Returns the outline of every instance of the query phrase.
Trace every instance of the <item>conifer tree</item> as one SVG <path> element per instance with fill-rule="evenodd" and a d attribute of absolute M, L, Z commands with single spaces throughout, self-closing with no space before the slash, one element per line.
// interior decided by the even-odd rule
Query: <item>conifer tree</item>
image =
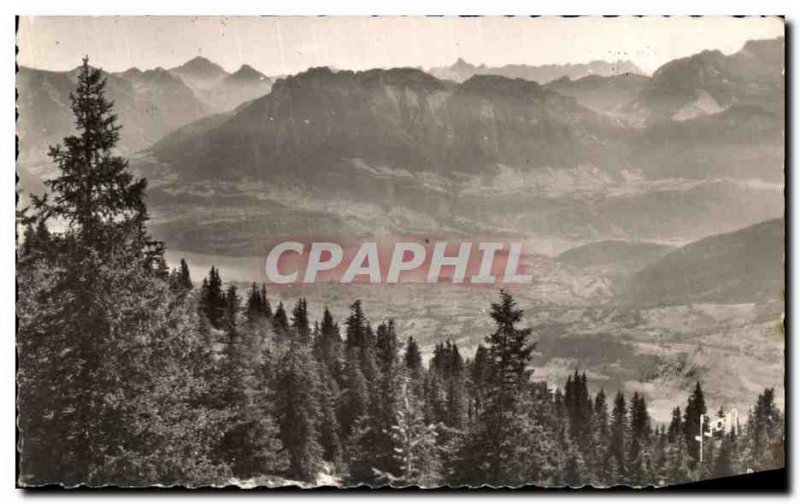
<path fill-rule="evenodd" d="M 176 289 L 181 292 L 191 290 L 193 287 L 193 283 L 191 279 L 190 270 L 188 264 L 184 258 L 181 258 L 180 265 L 177 271 L 175 283 Z"/>
<path fill-rule="evenodd" d="M 227 418 L 216 456 L 223 462 L 229 465 L 234 475 L 240 478 L 248 478 L 266 474 L 275 474 L 286 470 L 287 462 L 275 417 L 277 413 L 272 400 L 272 391 L 261 374 L 258 349 L 259 343 L 253 333 L 238 330 L 231 324 L 228 334 L 228 339 L 214 379 L 214 401 Z M 230 300 L 238 298 L 234 289 L 225 297 Z"/>
<path fill-rule="evenodd" d="M 218 270 L 213 265 L 208 276 L 203 282 L 201 286 L 200 298 L 198 307 L 201 312 L 207 319 L 214 328 L 224 328 L 224 321 L 226 305 L 225 298 L 225 294 L 222 287 L 222 280 Z"/>
<path fill-rule="evenodd" d="M 181 258 L 180 265 L 179 273 L 180 283 L 183 287 L 187 289 L 191 289 L 193 285 L 188 264 L 184 258 Z"/>
<path fill-rule="evenodd" d="M 703 392 L 700 383 L 697 382 L 695 388 L 690 396 L 684 413 L 683 430 L 685 441 L 688 448 L 688 454 L 690 458 L 690 467 L 694 469 L 699 459 L 699 443 L 695 440 L 696 436 L 700 435 L 700 416 L 706 414 L 706 407 Z"/>
<path fill-rule="evenodd" d="M 249 291 L 248 290 L 245 308 L 245 314 L 248 323 L 253 324 L 266 318 L 266 315 L 263 310 L 264 304 L 261 295 L 262 291 L 257 287 L 255 282 L 253 282 Z"/>
<path fill-rule="evenodd" d="M 315 336 L 313 344 L 315 358 L 322 364 L 326 366 L 330 374 L 337 379 L 341 377 L 343 363 L 342 342 L 339 327 L 335 322 L 327 306 L 323 313 L 322 322 Z"/>
<path fill-rule="evenodd" d="M 506 292 L 502 290 L 500 302 L 492 304 L 491 315 L 496 325 L 496 331 L 486 338 L 492 363 L 485 406 L 479 419 L 479 426 L 467 445 L 461 450 L 459 467 L 463 483 L 522 484 L 523 471 L 530 470 L 512 457 L 514 446 L 521 442 L 520 438 L 526 431 L 526 420 L 523 415 L 524 394 L 529 392 L 528 384 L 531 372 L 528 365 L 534 346 L 528 340 L 532 329 L 520 329 L 515 326 L 522 320 L 523 311 L 517 308 L 514 299 Z"/>
<path fill-rule="evenodd" d="M 346 352 L 342 390 L 337 411 L 337 415 L 343 438 L 350 438 L 356 420 L 367 414 L 369 403 L 367 384 L 362 371 L 359 354 L 357 348 L 349 347 Z"/>
<path fill-rule="evenodd" d="M 317 363 L 320 385 L 318 402 L 320 406 L 319 435 L 319 441 L 323 451 L 323 458 L 337 466 L 341 465 L 343 453 L 339 424 L 336 412 L 336 402 L 340 392 L 338 385 L 325 364 Z"/>
<path fill-rule="evenodd" d="M 449 357 L 451 361 L 447 387 L 447 413 L 445 423 L 448 427 L 459 430 L 463 430 L 466 426 L 468 413 L 465 364 L 456 344 L 452 344 Z"/>
<path fill-rule="evenodd" d="M 289 324 L 285 309 L 282 302 L 279 302 L 278 306 L 275 311 L 273 318 L 273 327 L 279 338 L 284 339 L 288 337 L 289 328 Z"/>
<path fill-rule="evenodd" d="M 726 434 L 721 441 L 719 452 L 715 458 L 712 471 L 711 476 L 715 478 L 720 478 L 729 476 L 733 474 L 733 462 L 735 447 L 735 436 L 730 434 Z"/>
<path fill-rule="evenodd" d="M 261 289 L 260 298 L 262 302 L 262 308 L 261 312 L 263 313 L 266 318 L 270 319 L 273 315 L 270 303 L 268 299 L 266 289 L 266 285 L 262 283 Z"/>
<path fill-rule="evenodd" d="M 418 344 L 411 335 L 407 342 L 404 357 L 404 363 L 411 374 L 414 374 L 422 369 L 422 359 Z"/>
<path fill-rule="evenodd" d="M 594 466 L 595 478 L 599 485 L 610 485 L 616 483 L 611 480 L 610 468 L 608 462 L 611 452 L 611 447 L 609 437 L 609 422 L 607 400 L 605 392 L 602 388 L 595 396 L 592 419 L 593 433 L 593 440 L 592 444 L 594 451 L 595 468 Z"/>
<path fill-rule="evenodd" d="M 379 365 L 383 370 L 398 364 L 399 349 L 399 345 L 393 320 L 389 320 L 388 322 L 379 324 L 376 336 L 376 355 Z"/>
<path fill-rule="evenodd" d="M 667 438 L 669 443 L 674 443 L 677 437 L 683 435 L 683 429 L 682 416 L 681 411 L 679 406 L 677 406 L 673 409 L 670 422 L 668 427 L 667 434 Z"/>
<path fill-rule="evenodd" d="M 626 402 L 623 393 L 619 391 L 615 397 L 612 409 L 610 432 L 611 454 L 621 477 L 627 477 L 626 458 L 626 450 L 628 447 L 628 422 Z"/>
<path fill-rule="evenodd" d="M 307 303 L 305 298 L 301 298 L 297 302 L 293 310 L 292 321 L 292 328 L 299 343 L 306 346 L 311 345 L 311 329 L 307 309 Z"/>
<path fill-rule="evenodd" d="M 649 447 L 651 435 L 649 415 L 646 408 L 646 403 L 644 397 L 635 392 L 631 400 L 630 407 L 630 425 L 629 443 L 627 451 L 627 456 L 626 467 L 630 483 L 638 486 L 646 484 L 646 477 L 649 472 Z"/>
<path fill-rule="evenodd" d="M 668 452 L 668 439 L 665 427 L 661 424 L 655 431 L 653 446 L 653 464 L 648 475 L 648 481 L 653 484 L 660 485 L 666 484 L 667 476 Z"/>
<path fill-rule="evenodd" d="M 221 323 L 222 327 L 231 333 L 235 333 L 237 329 L 237 314 L 238 316 L 241 301 L 238 295 L 237 288 L 235 285 L 230 285 L 224 297 L 224 306 L 223 317 Z"/>
<path fill-rule="evenodd" d="M 349 346 L 363 347 L 367 345 L 368 338 L 367 333 L 367 322 L 361 305 L 361 301 L 357 299 L 350 307 L 351 313 L 348 317 L 345 323 L 346 331 L 346 344 Z"/>
<path fill-rule="evenodd" d="M 376 468 L 388 473 L 395 473 L 399 472 L 398 463 L 394 455 L 396 447 L 391 428 L 397 417 L 401 399 L 401 391 L 405 378 L 400 360 L 398 340 L 395 331 L 394 322 L 392 320 L 380 324 L 376 333 L 376 363 L 378 367 L 377 378 L 377 393 L 371 414 L 373 424 L 374 446 L 381 453 L 376 462 Z"/>
<path fill-rule="evenodd" d="M 667 481 L 672 484 L 681 483 L 689 480 L 689 475 L 691 470 L 689 466 L 690 460 L 686 443 L 685 437 L 682 435 L 675 438 L 674 442 L 669 446 L 667 469 Z"/>
<path fill-rule="evenodd" d="M 748 426 L 749 450 L 750 454 L 748 464 L 751 468 L 760 470 L 771 469 L 782 466 L 784 462 L 784 444 L 783 419 L 775 404 L 774 388 L 767 388 L 757 397 Z"/>
<path fill-rule="evenodd" d="M 421 352 L 418 344 L 414 338 L 410 336 L 407 342 L 403 359 L 405 364 L 407 375 L 410 381 L 411 392 L 415 394 L 417 398 L 421 400 L 424 396 L 425 380 L 425 369 L 423 365 Z"/>
<path fill-rule="evenodd" d="M 490 379 L 490 388 L 491 396 L 489 400 L 493 408 L 512 410 L 520 391 L 528 382 L 532 371 L 527 368 L 531 354 L 536 346 L 528 341 L 531 333 L 531 328 L 518 329 L 514 326 L 521 321 L 523 313 L 521 309 L 516 308 L 516 303 L 508 292 L 501 291 L 501 302 L 492 304 L 491 316 L 496 325 L 496 331 L 488 337 L 489 351 L 493 363 Z"/>
<path fill-rule="evenodd" d="M 590 447 L 592 406 L 588 391 L 585 373 L 581 376 L 576 369 L 574 375 L 569 378 L 565 386 L 564 395 L 564 399 L 569 420 L 570 432 L 572 438 L 574 442 L 585 450 Z"/>
<path fill-rule="evenodd" d="M 476 350 L 470 371 L 470 377 L 472 385 L 472 389 L 473 411 L 471 416 L 476 419 L 483 410 L 483 406 L 490 382 L 490 378 L 492 367 L 492 363 L 487 348 L 479 344 Z"/>
<path fill-rule="evenodd" d="M 319 432 L 320 406 L 317 401 L 320 395 L 318 377 L 314 370 L 315 364 L 309 348 L 293 341 L 279 363 L 275 385 L 277 400 L 276 402 L 281 439 L 290 464 L 286 474 L 289 478 L 310 482 L 315 481 L 322 464 L 323 449 L 319 442 Z"/>
<path fill-rule="evenodd" d="M 30 483 L 57 481 L 64 484 L 128 484 L 212 481 L 225 476 L 224 470 L 210 461 L 209 447 L 215 440 L 213 415 L 192 402 L 203 386 L 191 366 L 192 355 L 200 342 L 191 313 L 184 302 L 173 297 L 168 284 L 157 275 L 156 265 L 163 264 L 163 246 L 151 240 L 146 231 L 145 180 L 135 179 L 127 170 L 127 162 L 113 153 L 120 130 L 105 94 L 105 77 L 84 59 L 71 100 L 77 134 L 65 138 L 63 145 L 51 148 L 50 154 L 60 173 L 48 181 L 49 197 L 33 197 L 38 241 L 44 238 L 48 219 L 63 221 L 65 230 L 51 235 L 40 259 L 29 268 L 25 263 L 18 271 L 19 421 L 22 443 L 21 464 L 22 478 Z"/>
<path fill-rule="evenodd" d="M 411 485 L 430 486 L 436 483 L 439 476 L 440 466 L 436 439 L 437 431 L 434 426 L 425 423 L 424 416 L 417 397 L 413 392 L 406 378 L 402 384 L 400 390 L 400 403 L 395 422 L 392 426 L 392 436 L 396 447 L 393 454 L 397 462 L 398 468 L 398 475 L 390 475 L 388 479 L 393 484 L 398 486 Z"/>

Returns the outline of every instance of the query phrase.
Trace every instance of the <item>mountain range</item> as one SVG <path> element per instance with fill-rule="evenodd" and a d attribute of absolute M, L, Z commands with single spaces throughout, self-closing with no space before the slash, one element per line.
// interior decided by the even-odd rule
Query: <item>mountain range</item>
<path fill-rule="evenodd" d="M 589 76 L 614 76 L 630 74 L 642 75 L 646 74 L 629 60 L 619 60 L 615 62 L 600 61 L 598 60 L 583 64 L 556 64 L 540 65 L 510 64 L 497 67 L 492 67 L 482 64 L 476 66 L 460 58 L 453 65 L 445 67 L 436 67 L 429 69 L 428 73 L 440 79 L 462 82 L 476 75 L 497 75 L 513 79 L 522 79 L 544 84 L 562 78 L 577 80 Z"/>
<path fill-rule="evenodd" d="M 149 147 L 169 132 L 214 113 L 229 112 L 242 103 L 268 93 L 271 86 L 271 80 L 248 65 L 244 65 L 232 75 L 217 65 L 201 57 L 197 57 L 183 65 L 168 70 L 161 68 L 146 70 L 134 68 L 121 72 L 107 74 L 107 91 L 123 126 L 119 147 L 122 153 L 131 153 Z M 69 95 L 76 83 L 76 70 L 65 72 L 46 71 L 22 66 L 17 70 L 17 81 L 19 118 L 17 124 L 17 133 L 20 139 L 20 160 L 26 168 L 46 161 L 47 147 L 59 142 L 73 131 L 72 115 Z"/>
<path fill-rule="evenodd" d="M 218 113 L 231 111 L 241 104 L 269 93 L 272 84 L 272 80 L 246 63 L 233 73 L 228 73 L 221 67 L 202 57 L 198 56 L 182 65 L 171 69 L 171 73 L 181 78 L 208 107 L 211 112 Z"/>
<path fill-rule="evenodd" d="M 574 239 L 620 239 L 683 243 L 783 215 L 783 158 L 782 67 L 775 65 L 775 54 L 783 54 L 783 39 L 748 43 L 732 56 L 702 54 L 663 65 L 652 78 L 628 75 L 563 78 L 543 86 L 533 81 L 493 75 L 474 75 L 462 82 L 440 79 L 415 68 L 378 69 L 356 72 L 316 68 L 276 81 L 270 93 L 243 105 L 230 115 L 199 121 L 166 136 L 133 163 L 154 182 L 151 196 L 161 206 L 184 200 L 216 208 L 227 216 L 213 234 L 229 251 L 239 242 L 241 255 L 261 252 L 243 235 L 291 232 L 292 215 L 309 212 L 301 227 L 304 232 L 369 232 L 520 233 Z M 730 92 L 717 109 L 678 118 L 664 112 L 684 108 L 691 98 L 729 86 Z M 183 217 L 173 204 L 170 222 L 162 223 L 172 237 Z M 192 247 L 201 247 L 196 233 L 191 236 Z M 720 64 L 730 70 L 725 74 L 715 73 Z M 238 221 L 247 214 L 246 232 Z"/>
<path fill-rule="evenodd" d="M 540 82 L 469 70 L 462 78 L 442 79 L 416 68 L 398 68 L 355 71 L 314 68 L 273 82 L 246 64 L 233 74 L 200 57 L 172 69 L 132 70 L 109 75 L 109 90 L 123 125 L 121 150 L 129 155 L 132 167 L 149 178 L 154 233 L 188 251 L 234 255 L 261 254 L 265 235 L 302 233 L 371 234 L 377 233 L 502 234 L 577 240 L 641 240 L 681 244 L 783 215 L 783 65 L 784 39 L 751 41 L 731 56 L 711 50 L 664 64 L 650 78 L 624 64 L 565 65 Z M 18 75 L 21 170 L 40 172 L 34 162 L 71 127 L 68 96 L 75 74 L 21 68 Z M 455 69 L 473 67 L 460 60 Z M 26 184 L 36 178 L 23 173 Z"/>

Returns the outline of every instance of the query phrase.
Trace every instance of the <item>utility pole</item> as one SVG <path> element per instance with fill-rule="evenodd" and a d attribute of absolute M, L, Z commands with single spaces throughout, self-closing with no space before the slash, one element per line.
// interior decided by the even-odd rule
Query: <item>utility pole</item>
<path fill-rule="evenodd" d="M 703 431 L 704 421 L 704 415 L 700 413 L 699 422 L 699 435 L 694 437 L 699 443 L 699 461 L 702 465 L 703 459 L 703 439 L 704 435 Z"/>
<path fill-rule="evenodd" d="M 700 428 L 698 436 L 695 436 L 695 440 L 699 441 L 700 446 L 699 447 L 699 463 L 703 463 L 703 454 L 704 438 L 705 436 L 712 437 L 712 433 L 705 433 L 704 431 L 705 415 L 700 414 L 699 421 Z"/>

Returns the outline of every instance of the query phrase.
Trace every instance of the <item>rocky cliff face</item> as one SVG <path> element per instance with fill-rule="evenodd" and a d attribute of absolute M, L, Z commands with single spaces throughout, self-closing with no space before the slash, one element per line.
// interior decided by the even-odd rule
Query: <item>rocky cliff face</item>
<path fill-rule="evenodd" d="M 368 165 L 412 172 L 426 171 L 448 175 L 455 172 L 476 173 L 500 163 L 533 169 L 548 166 L 571 166 L 589 162 L 613 169 L 621 153 L 612 138 L 624 133 L 613 121 L 535 83 L 494 76 L 476 76 L 461 84 L 447 83 L 415 69 L 372 70 L 365 72 L 336 72 L 321 67 L 277 82 L 270 94 L 239 110 L 228 122 L 202 135 L 176 142 L 170 137 L 154 147 L 154 154 L 184 176 L 192 178 L 219 176 L 217 166 L 227 167 L 222 177 L 306 178 L 309 183 L 336 163 L 357 158 Z"/>
<path fill-rule="evenodd" d="M 659 68 L 631 106 L 631 110 L 639 114 L 644 121 L 659 121 L 669 119 L 680 121 L 720 112 L 734 105 L 753 105 L 775 113 L 783 113 L 784 74 L 783 70 L 784 38 L 771 40 L 750 41 L 737 53 L 727 56 L 718 51 L 705 51 L 692 56 L 671 61 Z"/>

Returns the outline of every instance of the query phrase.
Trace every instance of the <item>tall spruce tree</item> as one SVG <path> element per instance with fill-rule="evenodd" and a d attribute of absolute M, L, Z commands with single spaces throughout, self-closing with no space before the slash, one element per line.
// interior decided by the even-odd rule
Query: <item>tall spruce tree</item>
<path fill-rule="evenodd" d="M 253 324 L 265 320 L 267 316 L 264 310 L 264 301 L 262 298 L 262 291 L 257 286 L 255 282 L 253 282 L 249 291 L 248 290 L 245 308 L 245 313 L 247 322 Z"/>
<path fill-rule="evenodd" d="M 650 469 L 650 457 L 649 448 L 651 437 L 650 419 L 648 414 L 644 397 L 636 391 L 631 399 L 630 408 L 629 441 L 627 452 L 626 468 L 628 473 L 629 482 L 634 485 L 644 485 Z"/>
<path fill-rule="evenodd" d="M 237 331 L 237 317 L 239 312 L 241 301 L 240 297 L 238 295 L 238 288 L 234 285 L 230 285 L 227 290 L 224 297 L 224 306 L 223 317 L 221 322 L 222 328 L 233 334 Z"/>
<path fill-rule="evenodd" d="M 785 442 L 783 428 L 783 418 L 776 406 L 774 389 L 767 387 L 757 398 L 748 423 L 749 453 L 746 463 L 752 469 L 766 470 L 780 467 L 784 464 L 785 456 Z"/>
<path fill-rule="evenodd" d="M 202 282 L 198 307 L 200 311 L 207 319 L 213 327 L 219 329 L 224 328 L 224 320 L 226 307 L 225 294 L 223 290 L 222 281 L 219 271 L 215 266 L 212 266 L 207 278 Z"/>
<path fill-rule="evenodd" d="M 412 393 L 416 394 L 417 398 L 422 398 L 424 393 L 425 371 L 422 360 L 422 356 L 418 344 L 411 335 L 406 344 L 405 352 L 403 358 L 405 365 L 407 374 L 409 378 Z"/>
<path fill-rule="evenodd" d="M 110 101 L 105 98 L 105 75 L 84 61 L 70 100 L 77 132 L 49 151 L 59 174 L 48 182 L 50 197 L 33 197 L 35 217 L 41 227 L 50 219 L 65 223 L 64 230 L 49 237 L 32 269 L 24 265 L 18 270 L 19 426 L 21 434 L 21 480 L 29 483 L 98 484 L 140 485 L 144 483 L 213 482 L 225 472 L 210 461 L 209 449 L 215 438 L 214 416 L 192 403 L 202 386 L 191 365 L 191 356 L 200 343 L 190 311 L 182 300 L 174 298 L 168 283 L 158 276 L 156 267 L 163 262 L 163 247 L 149 238 L 145 228 L 147 217 L 144 199 L 145 181 L 129 174 L 126 161 L 113 153 L 120 133 Z"/>
<path fill-rule="evenodd" d="M 512 296 L 502 290 L 500 302 L 491 304 L 491 316 L 496 326 L 496 331 L 486 338 L 492 365 L 485 399 L 486 403 L 479 419 L 477 430 L 461 451 L 459 469 L 461 483 L 474 484 L 484 483 L 506 485 L 524 484 L 523 478 L 520 461 L 514 457 L 515 446 L 520 443 L 522 434 L 527 431 L 524 407 L 527 401 L 525 396 L 529 391 L 529 380 L 532 372 L 528 367 L 534 346 L 528 340 L 532 330 L 528 328 L 520 329 L 515 326 L 522 320 L 523 310 L 517 308 Z"/>
<path fill-rule="evenodd" d="M 341 465 L 343 454 L 342 443 L 338 419 L 336 413 L 336 403 L 340 390 L 337 382 L 326 365 L 318 362 L 317 367 L 320 385 L 318 399 L 320 416 L 319 421 L 319 441 L 323 451 L 323 458 L 337 466 Z"/>
<path fill-rule="evenodd" d="M 280 436 L 289 461 L 287 477 L 301 481 L 314 482 L 321 468 L 323 449 L 319 442 L 320 396 L 320 385 L 313 358 L 309 348 L 296 342 L 292 342 L 286 354 L 281 358 L 277 373 L 275 386 L 277 398 L 276 404 L 280 429 Z"/>
<path fill-rule="evenodd" d="M 672 412 L 671 419 L 667 431 L 667 438 L 669 443 L 674 443 L 677 437 L 683 435 L 683 424 L 681 411 L 679 406 L 676 406 Z"/>
<path fill-rule="evenodd" d="M 361 368 L 360 358 L 358 350 L 350 346 L 346 351 L 342 390 L 337 407 L 337 415 L 344 439 L 349 438 L 351 434 L 356 421 L 367 414 L 369 403 L 368 387 Z"/>
<path fill-rule="evenodd" d="M 180 291 L 187 291 L 193 289 L 193 283 L 191 277 L 190 270 L 188 264 L 184 258 L 181 258 L 179 267 L 177 271 L 175 284 L 176 288 Z"/>
<path fill-rule="evenodd" d="M 326 366 L 331 376 L 337 379 L 341 378 L 343 362 L 343 357 L 342 342 L 339 327 L 335 322 L 327 306 L 323 312 L 323 318 L 313 342 L 314 355 L 318 362 Z"/>
<path fill-rule="evenodd" d="M 288 338 L 289 328 L 289 324 L 286 312 L 283 303 L 279 302 L 274 314 L 273 319 L 273 327 L 275 331 L 280 339 L 284 340 Z"/>
<path fill-rule="evenodd" d="M 355 346 L 361 348 L 366 346 L 368 342 L 367 329 L 367 320 L 362 309 L 361 300 L 356 300 L 350 307 L 351 313 L 346 320 L 345 324 L 346 330 L 346 337 L 345 341 L 348 346 Z"/>
<path fill-rule="evenodd" d="M 311 344 L 311 330 L 307 307 L 307 302 L 305 298 L 301 298 L 296 303 L 292 313 L 292 328 L 294 331 L 295 336 L 300 344 L 307 346 Z"/>
<path fill-rule="evenodd" d="M 607 401 L 605 392 L 602 388 L 596 395 L 594 401 L 592 418 L 593 434 L 593 440 L 592 444 L 594 451 L 594 472 L 597 484 L 604 486 L 614 484 L 611 480 L 610 468 L 608 462 L 611 452 L 611 446 L 609 436 L 609 421 Z"/>
<path fill-rule="evenodd" d="M 628 447 L 628 418 L 626 401 L 622 392 L 618 392 L 614 400 L 612 408 L 610 432 L 611 452 L 611 456 L 619 473 L 619 477 L 627 477 L 626 458 L 626 450 Z"/>
<path fill-rule="evenodd" d="M 418 344 L 411 335 L 407 342 L 404 357 L 404 362 L 409 372 L 413 374 L 422 369 L 422 359 Z"/>
<path fill-rule="evenodd" d="M 394 422 L 391 429 L 394 448 L 393 455 L 396 461 L 397 469 L 395 474 L 388 473 L 385 476 L 389 483 L 398 486 L 412 485 L 431 486 L 439 482 L 440 475 L 439 449 L 437 445 L 437 431 L 435 426 L 425 423 L 420 400 L 409 385 L 408 379 L 404 379 L 401 384 L 399 397 L 400 405 Z"/>
<path fill-rule="evenodd" d="M 273 402 L 273 392 L 261 373 L 263 353 L 259 352 L 260 341 L 253 332 L 237 329 L 235 324 L 229 324 L 228 339 L 220 361 L 216 363 L 217 371 L 213 381 L 214 387 L 212 400 L 226 417 L 223 434 L 216 453 L 219 460 L 230 466 L 235 477 L 248 478 L 269 474 L 279 474 L 287 468 L 287 461 L 281 441 L 276 420 L 277 411 Z M 226 297 L 233 307 L 238 297 L 234 289 L 229 291 Z"/>
<path fill-rule="evenodd" d="M 699 443 L 695 438 L 700 435 L 700 417 L 706 415 L 706 408 L 704 396 L 701 385 L 698 381 L 688 400 L 686 408 L 684 412 L 683 431 L 689 457 L 690 457 L 690 467 L 694 470 L 699 460 Z"/>

